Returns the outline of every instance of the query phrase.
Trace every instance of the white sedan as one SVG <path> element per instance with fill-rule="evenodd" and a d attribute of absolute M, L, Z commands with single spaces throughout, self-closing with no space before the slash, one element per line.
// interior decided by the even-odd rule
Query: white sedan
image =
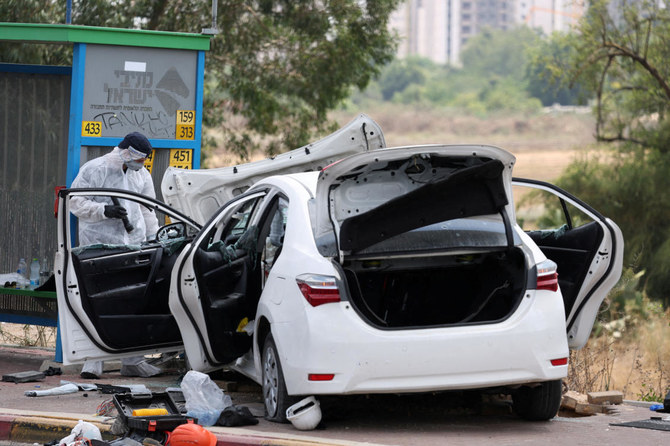
<path fill-rule="evenodd" d="M 268 420 L 286 421 L 286 409 L 302 396 L 443 391 L 458 389 L 492 388 L 512 394 L 515 409 L 524 419 L 545 420 L 555 416 L 561 399 L 561 379 L 567 376 L 569 349 L 582 347 L 588 339 L 600 303 L 621 275 L 623 238 L 616 224 L 574 197 L 546 183 L 511 178 L 515 157 L 500 148 L 483 145 L 432 145 L 386 149 L 381 129 L 363 114 L 346 127 L 320 141 L 270 159 L 234 167 L 194 171 L 168 169 L 161 191 L 167 204 L 125 191 L 68 189 L 60 193 L 58 227 L 59 246 L 55 267 L 64 364 L 185 349 L 190 367 L 203 372 L 230 367 L 261 383 Z M 98 245 L 78 247 L 68 201 L 79 194 L 133 200 L 153 208 L 165 224 L 155 239 L 138 246 Z M 566 222 L 555 230 L 525 231 L 516 223 L 512 186 L 528 186 L 548 192 L 559 201 Z"/>

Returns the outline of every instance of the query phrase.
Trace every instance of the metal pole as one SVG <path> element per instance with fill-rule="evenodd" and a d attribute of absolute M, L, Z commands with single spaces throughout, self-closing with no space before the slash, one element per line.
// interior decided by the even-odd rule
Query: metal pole
<path fill-rule="evenodd" d="M 66 24 L 71 24 L 72 14 L 72 0 L 67 0 L 66 7 Z"/>
<path fill-rule="evenodd" d="M 201 32 L 203 34 L 211 35 L 215 35 L 219 33 L 219 31 L 217 27 L 217 12 L 218 0 L 212 0 L 212 21 L 211 28 L 203 28 Z"/>

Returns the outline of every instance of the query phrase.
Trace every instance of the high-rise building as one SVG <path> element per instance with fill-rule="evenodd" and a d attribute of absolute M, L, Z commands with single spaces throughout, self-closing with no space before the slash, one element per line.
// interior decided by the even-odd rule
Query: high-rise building
<path fill-rule="evenodd" d="M 400 40 L 398 54 L 400 58 L 416 55 L 428 58 L 437 63 L 446 63 L 459 66 L 460 50 L 469 38 L 477 34 L 485 27 L 496 29 L 507 29 L 523 24 L 533 28 L 541 28 L 546 35 L 556 31 L 565 31 L 574 25 L 583 12 L 585 0 L 405 0 L 390 17 L 389 26 L 399 34 Z"/>
<path fill-rule="evenodd" d="M 532 28 L 541 28 L 544 34 L 549 35 L 556 31 L 567 31 L 576 25 L 579 18 L 583 15 L 585 7 L 585 0 L 518 0 L 517 14 L 517 23 L 524 24 Z"/>

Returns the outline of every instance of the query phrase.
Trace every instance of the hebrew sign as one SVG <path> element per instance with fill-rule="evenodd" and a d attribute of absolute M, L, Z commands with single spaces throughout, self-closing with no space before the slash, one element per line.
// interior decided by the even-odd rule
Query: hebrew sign
<path fill-rule="evenodd" d="M 84 90 L 82 120 L 90 125 L 81 127 L 84 136 L 122 137 L 133 131 L 139 131 L 149 138 L 166 139 L 190 139 L 188 129 L 183 129 L 183 116 L 185 111 L 194 113 L 195 107 L 197 52 L 193 51 L 155 48 L 125 47 L 108 45 L 88 45 L 86 51 Z M 99 123 L 99 133 L 92 133 L 96 128 L 95 122 Z M 177 135 L 177 124 L 179 124 L 180 135 Z"/>

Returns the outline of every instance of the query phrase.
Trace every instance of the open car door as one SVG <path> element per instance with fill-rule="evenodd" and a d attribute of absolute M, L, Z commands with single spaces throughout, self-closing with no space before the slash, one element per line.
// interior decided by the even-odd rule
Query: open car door
<path fill-rule="evenodd" d="M 137 355 L 179 350 L 183 347 L 180 332 L 168 306 L 168 299 L 171 273 L 179 254 L 198 233 L 200 226 L 188 217 L 153 199 L 127 191 L 111 189 L 66 189 L 59 192 L 58 215 L 58 248 L 55 261 L 56 284 L 64 364 L 95 360 L 102 360 Z M 83 196 L 100 201 L 115 198 L 122 204 L 132 200 L 155 212 L 161 226 L 155 238 L 139 245 L 123 245 L 101 244 L 78 246 L 77 219 L 69 213 L 71 198 Z"/>
<path fill-rule="evenodd" d="M 265 244 L 265 235 L 270 228 L 269 214 L 277 205 L 278 198 L 271 191 L 261 190 L 236 197 L 219 210 L 206 224 L 200 233 L 180 255 L 173 275 L 169 306 L 181 331 L 189 364 L 192 369 L 204 372 L 218 368 L 239 358 L 251 349 L 253 337 L 245 329 L 247 324 L 252 327 L 262 289 L 262 273 L 260 252 Z"/>
<path fill-rule="evenodd" d="M 568 342 L 571 348 L 578 349 L 584 346 L 591 332 L 599 307 L 607 294 L 621 277 L 624 245 L 621 231 L 616 224 L 582 201 L 552 184 L 534 180 L 513 178 L 516 205 L 516 219 L 519 224 L 549 259 L 553 260 L 558 266 L 558 281 L 564 301 Z M 528 188 L 534 189 L 531 194 Z"/>

